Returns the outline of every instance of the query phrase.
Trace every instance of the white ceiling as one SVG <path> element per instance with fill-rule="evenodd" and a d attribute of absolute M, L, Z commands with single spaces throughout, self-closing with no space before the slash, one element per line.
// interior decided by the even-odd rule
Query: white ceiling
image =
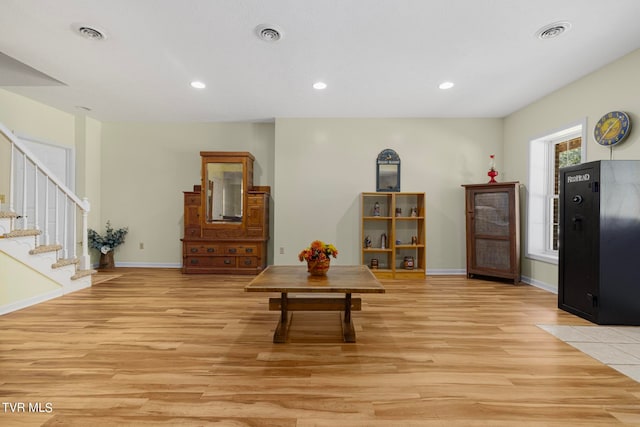
<path fill-rule="evenodd" d="M 640 0 L 205 0 L 0 0 L 0 87 L 75 114 L 84 112 L 78 106 L 91 108 L 87 115 L 102 121 L 260 121 L 281 117 L 503 117 L 640 47 Z M 539 28 L 556 21 L 570 21 L 572 29 L 554 40 L 540 40 L 534 35 Z M 264 23 L 279 26 L 285 38 L 274 44 L 256 38 L 255 28 Z M 101 42 L 84 38 L 73 30 L 79 23 L 105 31 L 107 38 Z M 449 79 L 457 85 L 448 91 L 438 90 L 438 84 Z M 208 84 L 205 90 L 192 89 L 188 83 L 198 79 Z M 315 91 L 311 85 L 321 79 L 329 85 L 325 91 Z"/>

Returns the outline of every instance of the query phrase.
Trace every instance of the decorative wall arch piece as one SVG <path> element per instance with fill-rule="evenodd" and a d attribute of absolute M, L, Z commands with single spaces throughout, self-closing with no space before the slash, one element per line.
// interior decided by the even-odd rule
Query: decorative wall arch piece
<path fill-rule="evenodd" d="M 400 170 L 401 162 L 397 153 L 391 149 L 385 149 L 379 153 L 376 162 L 376 192 L 400 192 Z"/>

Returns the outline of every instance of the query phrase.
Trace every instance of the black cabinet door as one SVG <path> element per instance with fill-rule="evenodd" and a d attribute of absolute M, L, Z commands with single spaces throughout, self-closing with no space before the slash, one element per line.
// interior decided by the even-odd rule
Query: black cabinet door
<path fill-rule="evenodd" d="M 582 168 L 573 168 L 569 171 L 561 171 L 560 203 L 559 294 L 559 304 L 561 308 L 567 309 L 588 318 L 594 318 L 597 314 L 599 279 L 599 255 L 598 251 L 599 227 L 599 169 L 593 166 Z"/>

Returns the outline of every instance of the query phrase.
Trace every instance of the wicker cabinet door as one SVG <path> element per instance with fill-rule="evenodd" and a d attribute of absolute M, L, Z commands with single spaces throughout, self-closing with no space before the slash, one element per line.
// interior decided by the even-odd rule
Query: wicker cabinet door
<path fill-rule="evenodd" d="M 517 183 L 506 183 L 502 184 L 472 185 L 466 186 L 467 248 L 467 276 L 482 275 L 513 279 L 517 284 L 520 280 L 519 238 L 518 187 Z"/>

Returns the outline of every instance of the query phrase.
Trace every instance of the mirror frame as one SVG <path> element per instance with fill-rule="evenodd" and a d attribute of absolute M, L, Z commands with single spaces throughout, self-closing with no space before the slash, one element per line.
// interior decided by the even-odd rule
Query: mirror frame
<path fill-rule="evenodd" d="M 397 153 L 391 149 L 386 149 L 380 152 L 376 160 L 376 192 L 400 192 L 401 161 Z M 389 183 L 389 176 L 382 176 L 387 175 L 388 171 L 383 169 L 389 169 L 387 168 L 395 169 L 396 178 L 392 177 Z"/>
<path fill-rule="evenodd" d="M 253 187 L 253 165 L 254 157 L 248 152 L 204 152 L 200 152 L 201 158 L 201 203 L 200 222 L 203 229 L 214 229 L 227 228 L 232 229 L 245 227 L 247 217 L 248 193 Z M 208 180 L 207 171 L 207 165 L 211 163 L 238 163 L 242 164 L 242 216 L 241 221 L 213 221 L 209 222 L 206 217 Z"/>

